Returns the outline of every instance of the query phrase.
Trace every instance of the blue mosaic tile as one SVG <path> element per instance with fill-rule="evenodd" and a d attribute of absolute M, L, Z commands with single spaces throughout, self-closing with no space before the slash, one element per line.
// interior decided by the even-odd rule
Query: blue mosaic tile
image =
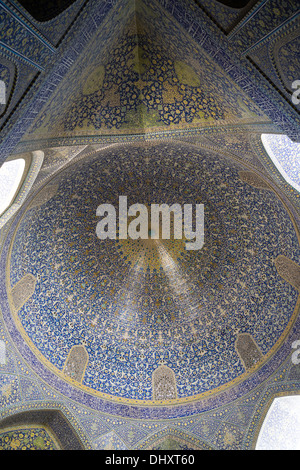
<path fill-rule="evenodd" d="M 273 348 L 287 326 L 297 300 L 297 292 L 278 275 L 274 266 L 274 259 L 282 253 L 299 263 L 299 246 L 293 225 L 280 201 L 272 191 L 260 191 L 240 181 L 237 166 L 226 166 L 225 162 L 204 152 L 193 152 L 184 146 L 161 145 L 148 148 L 138 147 L 119 148 L 118 153 L 106 151 L 101 159 L 80 163 L 80 171 L 73 172 L 71 168 L 57 178 L 60 185 L 56 195 L 41 208 L 28 210 L 17 231 L 11 258 L 10 280 L 13 287 L 28 271 L 38 279 L 35 292 L 17 314 L 30 341 L 43 357 L 58 371 L 62 371 L 70 350 L 75 345 L 85 345 L 89 358 L 83 385 L 105 394 L 144 400 L 152 400 L 152 372 L 161 364 L 171 367 L 176 376 L 178 399 L 213 390 L 235 379 L 245 372 L 234 347 L 237 333 L 251 333 L 263 355 Z M 157 254 L 150 249 L 146 254 L 144 266 L 138 267 L 138 255 L 145 252 L 130 241 L 99 241 L 95 235 L 96 209 L 101 201 L 117 203 L 120 191 L 127 193 L 132 201 L 149 192 L 147 201 L 202 201 L 206 208 L 206 244 L 195 258 L 183 247 L 165 246 L 178 267 L 175 279 L 182 284 L 188 272 L 190 282 L 186 292 L 173 285 Z M 234 317 L 229 315 L 228 304 L 235 313 Z M 159 164 L 163 156 L 164 166 Z M 70 213 L 74 215 L 70 224 Z"/>

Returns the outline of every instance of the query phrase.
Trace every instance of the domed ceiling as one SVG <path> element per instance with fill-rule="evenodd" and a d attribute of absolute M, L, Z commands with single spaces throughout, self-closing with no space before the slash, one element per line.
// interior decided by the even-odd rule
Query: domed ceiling
<path fill-rule="evenodd" d="M 259 6 L 251 3 L 239 11 L 219 2 L 186 0 L 121 0 L 116 1 L 78 0 L 53 20 L 40 24 L 22 8 L 0 6 L 3 18 L 1 76 L 6 87 L 8 102 L 2 110 L 3 129 L 0 160 L 21 154 L 32 160 L 21 190 L 22 206 L 3 222 L 0 235 L 0 415 L 16 425 L 1 435 L 17 440 L 23 411 L 32 424 L 33 410 L 38 412 L 35 437 L 44 435 L 44 417 L 55 411 L 57 425 L 68 442 L 75 431 L 84 446 L 102 449 L 176 448 L 249 448 L 254 445 L 265 411 L 276 394 L 299 393 L 299 366 L 291 361 L 298 353 L 300 288 L 299 193 L 284 181 L 264 149 L 260 136 L 282 133 L 294 141 L 299 140 L 299 112 L 292 103 L 286 76 L 277 65 L 296 54 L 297 7 L 291 2 L 268 1 Z M 174 237 L 177 221 L 171 217 L 169 239 L 152 226 L 151 208 L 153 204 L 178 205 L 183 211 L 182 237 Z M 142 229 L 129 213 L 125 227 L 130 235 L 121 238 L 119 197 L 127 197 L 127 209 L 141 203 L 146 212 L 144 238 L 130 236 Z M 98 209 L 104 204 L 116 214 L 116 237 L 101 239 L 99 229 L 104 226 L 106 215 Z M 185 208 L 192 207 L 195 239 L 186 231 Z M 298 80 L 296 60 L 290 60 L 289 79 Z M 204 233 L 195 216 L 196 207 L 204 209 Z M 57 424 L 61 412 L 69 426 Z M 288 54 L 276 54 L 285 43 Z"/>
<path fill-rule="evenodd" d="M 95 152 L 61 172 L 24 206 L 14 233 L 7 273 L 11 311 L 20 344 L 24 344 L 34 368 L 40 363 L 55 376 L 94 396 L 126 403 L 149 405 L 164 403 L 185 403 L 220 392 L 240 383 L 258 371 L 274 354 L 282 344 L 295 318 L 298 291 L 277 272 L 276 260 L 281 256 L 294 260 L 300 259 L 300 250 L 296 230 L 284 203 L 263 179 L 232 159 L 182 143 L 157 143 L 156 145 L 134 144 Z M 204 204 L 204 246 L 198 250 L 186 250 L 184 239 L 153 239 L 149 231 L 149 239 L 98 239 L 95 228 L 100 219 L 96 214 L 98 205 L 108 203 L 118 208 L 121 195 L 128 197 L 128 206 L 139 202 L 147 207 L 154 204 Z M 252 383 L 258 384 L 266 376 L 261 372 Z"/>

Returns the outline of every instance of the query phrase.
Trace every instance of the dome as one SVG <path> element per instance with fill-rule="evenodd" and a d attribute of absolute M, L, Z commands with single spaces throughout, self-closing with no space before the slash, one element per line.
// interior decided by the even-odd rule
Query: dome
<path fill-rule="evenodd" d="M 282 431 L 282 423 L 271 414 L 271 426 L 262 424 L 274 408 L 271 402 L 284 395 L 300 394 L 300 274 L 299 111 L 299 2 L 249 1 L 215 0 L 122 0 L 118 1 L 72 0 L 49 1 L 1 1 L 0 107 L 1 141 L 0 163 L 25 161 L 23 172 L 0 217 L 0 449 L 90 449 L 127 450 L 174 450 L 186 460 L 187 450 L 254 449 L 261 429 Z M 270 445 L 271 432 L 263 436 L 264 447 Z M 287 414 L 286 427 L 294 427 Z M 284 439 L 293 445 L 289 432 Z"/>
<path fill-rule="evenodd" d="M 10 302 L 14 326 L 18 331 L 18 339 L 35 369 L 44 371 L 44 380 L 51 381 L 54 376 L 84 393 L 114 402 L 151 406 L 165 403 L 184 404 L 220 393 L 242 383 L 249 384 L 247 378 L 256 374 L 256 379 L 251 381 L 251 388 L 265 379 L 264 365 L 268 363 L 282 344 L 294 320 L 298 293 L 280 270 L 279 259 L 299 259 L 300 251 L 295 227 L 285 204 L 267 181 L 238 161 L 210 150 L 197 148 L 189 143 L 175 142 L 140 143 L 108 147 L 104 150 L 91 152 L 59 172 L 22 207 L 12 240 L 10 262 L 6 270 L 10 285 Z M 173 233 L 175 219 L 171 219 L 171 234 L 169 239 L 151 232 L 150 223 L 147 228 L 149 236 L 143 239 L 120 238 L 116 217 L 116 238 L 99 239 L 96 232 L 98 221 L 97 208 L 102 204 L 111 204 L 119 214 L 119 196 L 127 196 L 128 209 L 132 204 L 142 204 L 150 211 L 151 204 L 181 205 L 191 204 L 195 215 L 195 204 L 204 205 L 204 244 L 198 249 L 187 249 L 187 236 L 175 239 Z"/>

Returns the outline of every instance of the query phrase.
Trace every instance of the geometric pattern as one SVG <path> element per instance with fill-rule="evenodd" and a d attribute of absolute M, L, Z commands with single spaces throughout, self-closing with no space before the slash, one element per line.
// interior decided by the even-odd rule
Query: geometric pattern
<path fill-rule="evenodd" d="M 274 259 L 282 254 L 299 260 L 299 246 L 295 229 L 284 206 L 273 191 L 263 192 L 239 180 L 240 167 L 233 161 L 225 161 L 205 151 L 197 151 L 185 144 L 169 144 L 167 157 L 164 144 L 149 146 L 137 145 L 118 149 L 105 150 L 100 161 L 95 154 L 74 173 L 71 167 L 58 175 L 55 183 L 59 184 L 56 194 L 40 208 L 30 205 L 20 221 L 11 255 L 10 283 L 14 287 L 27 271 L 37 278 L 35 292 L 19 311 L 15 319 L 27 344 L 50 369 L 64 379 L 63 368 L 71 348 L 76 345 L 86 348 L 89 359 L 80 387 L 107 396 L 136 402 L 152 400 L 152 373 L 159 366 L 168 366 L 175 373 L 178 399 L 182 400 L 224 388 L 244 374 L 244 368 L 235 349 L 236 334 L 251 334 L 263 356 L 270 357 L 286 334 L 286 329 L 294 317 L 297 298 L 296 290 L 280 278 L 274 268 Z M 203 249 L 192 258 L 179 239 L 177 244 L 167 239 L 158 251 L 152 244 L 136 243 L 131 240 L 101 241 L 96 237 L 96 209 L 100 203 L 109 201 L 116 205 L 121 192 L 128 195 L 129 203 L 140 200 L 140 194 L 147 194 L 146 203 L 166 201 L 173 202 L 201 201 L 205 205 L 206 237 Z M 70 282 L 69 272 L 75 273 L 74 281 Z M 153 174 L 160 174 L 159 179 L 151 180 Z M 238 314 L 230 314 L 233 304 Z M 159 164 L 163 154 L 165 165 Z M 189 284 L 184 283 L 189 272 Z M 209 187 L 210 181 L 214 181 L 214 187 Z"/>
<path fill-rule="evenodd" d="M 77 0 L 69 9 L 47 23 L 36 22 L 21 6 L 1 5 L 2 30 L 0 76 L 5 81 L 8 101 L 1 109 L 2 161 L 20 141 L 20 151 L 65 145 L 59 164 L 51 166 L 51 150 L 31 194 L 33 178 L 30 172 L 17 207 L 29 196 L 20 212 L 10 211 L 1 221 L 0 244 L 0 300 L 0 418 L 38 410 L 61 410 L 87 448 L 135 449 L 254 449 L 261 425 L 274 397 L 299 393 L 299 364 L 292 363 L 300 330 L 297 309 L 299 305 L 297 268 L 299 264 L 299 193 L 284 181 L 261 144 L 260 133 L 276 134 L 280 132 L 299 139 L 298 107 L 291 105 L 290 82 L 297 78 L 297 5 L 291 2 L 283 8 L 280 0 L 265 1 L 257 8 L 242 11 L 245 17 L 239 22 L 239 12 L 221 4 L 213 5 L 206 1 L 177 0 L 100 2 Z M 133 278 L 119 292 L 127 305 L 135 305 L 135 318 L 130 318 L 130 310 L 105 321 L 102 309 L 86 310 L 78 323 L 74 323 L 76 299 L 54 296 L 51 282 L 41 289 L 45 279 L 58 281 L 62 273 L 58 258 L 70 254 L 73 246 L 48 253 L 48 269 L 42 246 L 59 242 L 61 225 L 55 226 L 56 234 L 50 229 L 54 208 L 73 185 L 64 187 L 65 177 L 72 178 L 71 167 L 35 198 L 31 195 L 68 162 L 68 146 L 119 143 L 130 170 L 142 180 L 153 168 L 157 152 L 140 147 L 136 154 L 127 143 L 147 140 L 160 141 L 164 158 L 175 139 L 194 141 L 198 146 L 177 146 L 180 157 L 172 161 L 162 158 L 157 177 L 163 176 L 159 194 L 165 195 L 178 168 L 173 164 L 194 153 L 205 159 L 213 182 L 201 195 L 207 209 L 205 220 L 214 230 L 206 234 L 201 267 L 196 291 L 204 295 L 204 311 L 196 310 L 197 302 L 187 302 L 191 294 L 170 268 L 163 271 L 169 282 L 163 282 L 160 258 L 147 246 L 144 276 L 160 292 L 159 285 L 177 292 L 177 304 L 168 303 L 167 295 L 156 296 L 152 315 L 144 303 L 153 293 L 142 292 L 140 299 L 136 294 L 141 277 Z M 241 378 L 228 387 L 225 375 L 219 368 L 216 383 L 205 386 L 204 373 L 188 374 L 200 365 L 189 354 L 197 341 L 213 348 L 229 338 L 231 353 L 237 358 L 232 370 Z M 45 330 L 67 314 L 69 335 L 65 349 L 59 342 L 59 327 L 56 344 L 50 328 L 50 344 L 41 353 L 31 347 L 29 335 L 34 339 L 31 311 L 38 315 L 42 314 Z M 108 400 L 101 399 L 85 360 L 95 360 L 92 342 L 98 331 L 104 331 L 102 352 L 106 371 L 114 358 L 115 379 L 100 376 L 105 392 L 113 392 Z M 33 428 L 12 426 L 0 432 L 14 448 L 19 448 L 18 437 L 22 434 L 23 446 L 39 448 L 51 445 L 43 426 Z M 131 269 L 137 254 L 129 241 L 123 241 L 111 252 L 109 274 Z M 139 377 L 122 377 L 122 367 L 132 360 L 148 365 L 146 385 L 134 399 L 131 390 L 125 390 Z M 209 201 L 227 204 L 234 189 L 242 192 L 244 213 L 212 211 Z M 244 221 L 236 215 L 250 216 L 252 236 L 243 253 L 236 248 L 247 232 L 231 233 L 231 244 L 223 244 L 233 226 L 242 227 Z M 81 283 L 97 272 L 89 253 L 85 253 L 80 262 L 71 261 Z M 282 134 L 275 141 L 283 144 L 279 153 L 285 168 L 297 178 L 297 160 L 289 152 Z M 201 320 L 208 321 L 208 331 L 198 323 L 182 321 L 181 308 L 188 303 Z M 191 279 L 192 265 L 187 262 L 187 253 L 177 248 L 171 254 L 176 266 L 184 264 L 183 272 Z M 160 403 L 153 399 L 155 371 L 172 371 L 162 377 Z M 100 181 L 106 191 L 103 203 L 120 181 L 111 183 L 111 175 L 101 173 Z M 74 217 L 66 229 L 70 229 L 82 206 L 76 197 L 65 201 Z M 27 274 L 36 279 L 33 291 L 18 291 Z M 102 306 L 109 306 L 113 297 L 106 282 L 101 288 L 104 294 Z M 43 120 L 43 103 L 48 103 L 57 119 Z M 231 171 L 212 171 L 218 157 Z M 208 395 L 192 400 L 200 382 Z M 68 297 L 76 294 L 76 290 L 63 275 Z M 228 313 L 210 317 L 218 303 Z M 55 94 L 62 97 L 63 106 L 50 106 Z M 37 131 L 28 138 L 24 133 L 35 121 Z M 177 330 L 173 349 L 168 330 L 174 326 Z M 109 172 L 109 154 L 100 152 L 101 157 Z M 13 291 L 18 312 L 7 302 Z M 92 67 L 76 67 L 75 60 L 89 62 Z M 64 96 L 74 93 L 71 110 Z M 114 387 L 113 380 L 120 380 L 123 395 Z M 216 272 L 226 281 L 213 284 Z M 91 47 L 96 37 L 100 38 L 101 48 Z M 201 366 L 209 356 L 197 354 Z M 188 178 L 186 188 L 195 189 L 194 182 Z M 37 172 L 42 161 L 36 158 L 33 163 Z M 72 370 L 68 377 L 65 372 L 71 358 Z M 49 239 L 41 237 L 43 222 Z M 91 204 L 83 186 L 83 201 Z M 56 346 L 60 359 L 50 356 Z M 4 275 L 7 260 L 13 268 Z M 177 398 L 165 399 L 171 392 L 177 392 Z M 118 46 L 125 62 L 118 61 Z M 134 195 L 134 178 L 128 180 Z M 213 388 L 223 380 L 224 389 Z M 92 54 L 100 61 L 93 67 Z M 230 284 L 230 289 L 222 293 L 222 286 Z M 181 175 L 188 176 L 184 162 Z M 79 89 L 69 78 L 80 81 Z M 35 249 L 29 249 L 35 234 Z M 225 276 L 221 266 L 230 268 Z M 94 282 L 92 294 L 99 292 Z M 212 190 L 216 180 L 218 184 L 214 195 Z M 107 259 L 100 269 L 107 270 Z M 69 69 L 68 79 L 62 82 Z"/>

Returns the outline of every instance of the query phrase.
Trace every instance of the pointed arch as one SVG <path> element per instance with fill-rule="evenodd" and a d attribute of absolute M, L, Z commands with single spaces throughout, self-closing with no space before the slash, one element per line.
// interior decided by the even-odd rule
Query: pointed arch
<path fill-rule="evenodd" d="M 249 370 L 258 362 L 262 359 L 262 354 L 260 350 L 255 341 L 251 335 L 247 333 L 238 333 L 235 343 L 235 348 L 240 359 L 244 366 L 245 370 Z"/>
<path fill-rule="evenodd" d="M 300 450 L 300 395 L 286 395 L 288 396 L 275 397 L 271 402 L 264 419 L 256 442 L 255 449 L 258 450 Z"/>
<path fill-rule="evenodd" d="M 0 208 L 0 230 L 16 212 L 24 202 L 41 168 L 44 158 L 44 152 L 39 150 L 28 153 L 17 154 L 7 159 L 0 168 L 0 180 L 1 178 L 1 169 L 3 174 L 2 178 L 3 182 L 1 193 L 1 198 L 5 203 Z M 6 203 L 2 198 L 2 192 L 6 194 L 7 192 Z M 19 161 L 24 163 L 21 163 L 22 167 L 20 167 L 15 163 Z"/>
<path fill-rule="evenodd" d="M 300 291 L 300 266 L 292 260 L 287 257 L 283 255 L 279 255 L 275 261 L 275 266 L 279 275 L 287 282 L 293 286 L 296 289 Z"/>
<path fill-rule="evenodd" d="M 84 450 L 89 447 L 85 441 L 84 436 L 79 436 L 79 433 L 75 430 L 77 425 L 72 416 L 67 417 L 68 412 L 62 407 L 60 408 L 49 406 L 49 408 L 33 408 L 17 411 L 12 410 L 12 414 L 3 418 L 0 422 L 1 434 L 12 432 L 21 428 L 24 430 L 27 429 L 37 428 L 49 433 L 55 446 L 60 450 Z"/>
<path fill-rule="evenodd" d="M 149 450 L 212 450 L 212 447 L 201 439 L 197 438 L 195 435 L 191 435 L 177 428 L 169 426 L 165 428 L 152 434 L 142 441 L 138 447 L 138 449 Z"/>
<path fill-rule="evenodd" d="M 69 377 L 78 382 L 82 381 L 89 358 L 87 351 L 83 345 L 76 345 L 71 348 L 64 367 L 64 373 Z"/>
<path fill-rule="evenodd" d="M 175 375 L 172 369 L 166 366 L 160 366 L 152 373 L 152 392 L 154 400 L 168 400 L 177 398 L 176 381 Z"/>

